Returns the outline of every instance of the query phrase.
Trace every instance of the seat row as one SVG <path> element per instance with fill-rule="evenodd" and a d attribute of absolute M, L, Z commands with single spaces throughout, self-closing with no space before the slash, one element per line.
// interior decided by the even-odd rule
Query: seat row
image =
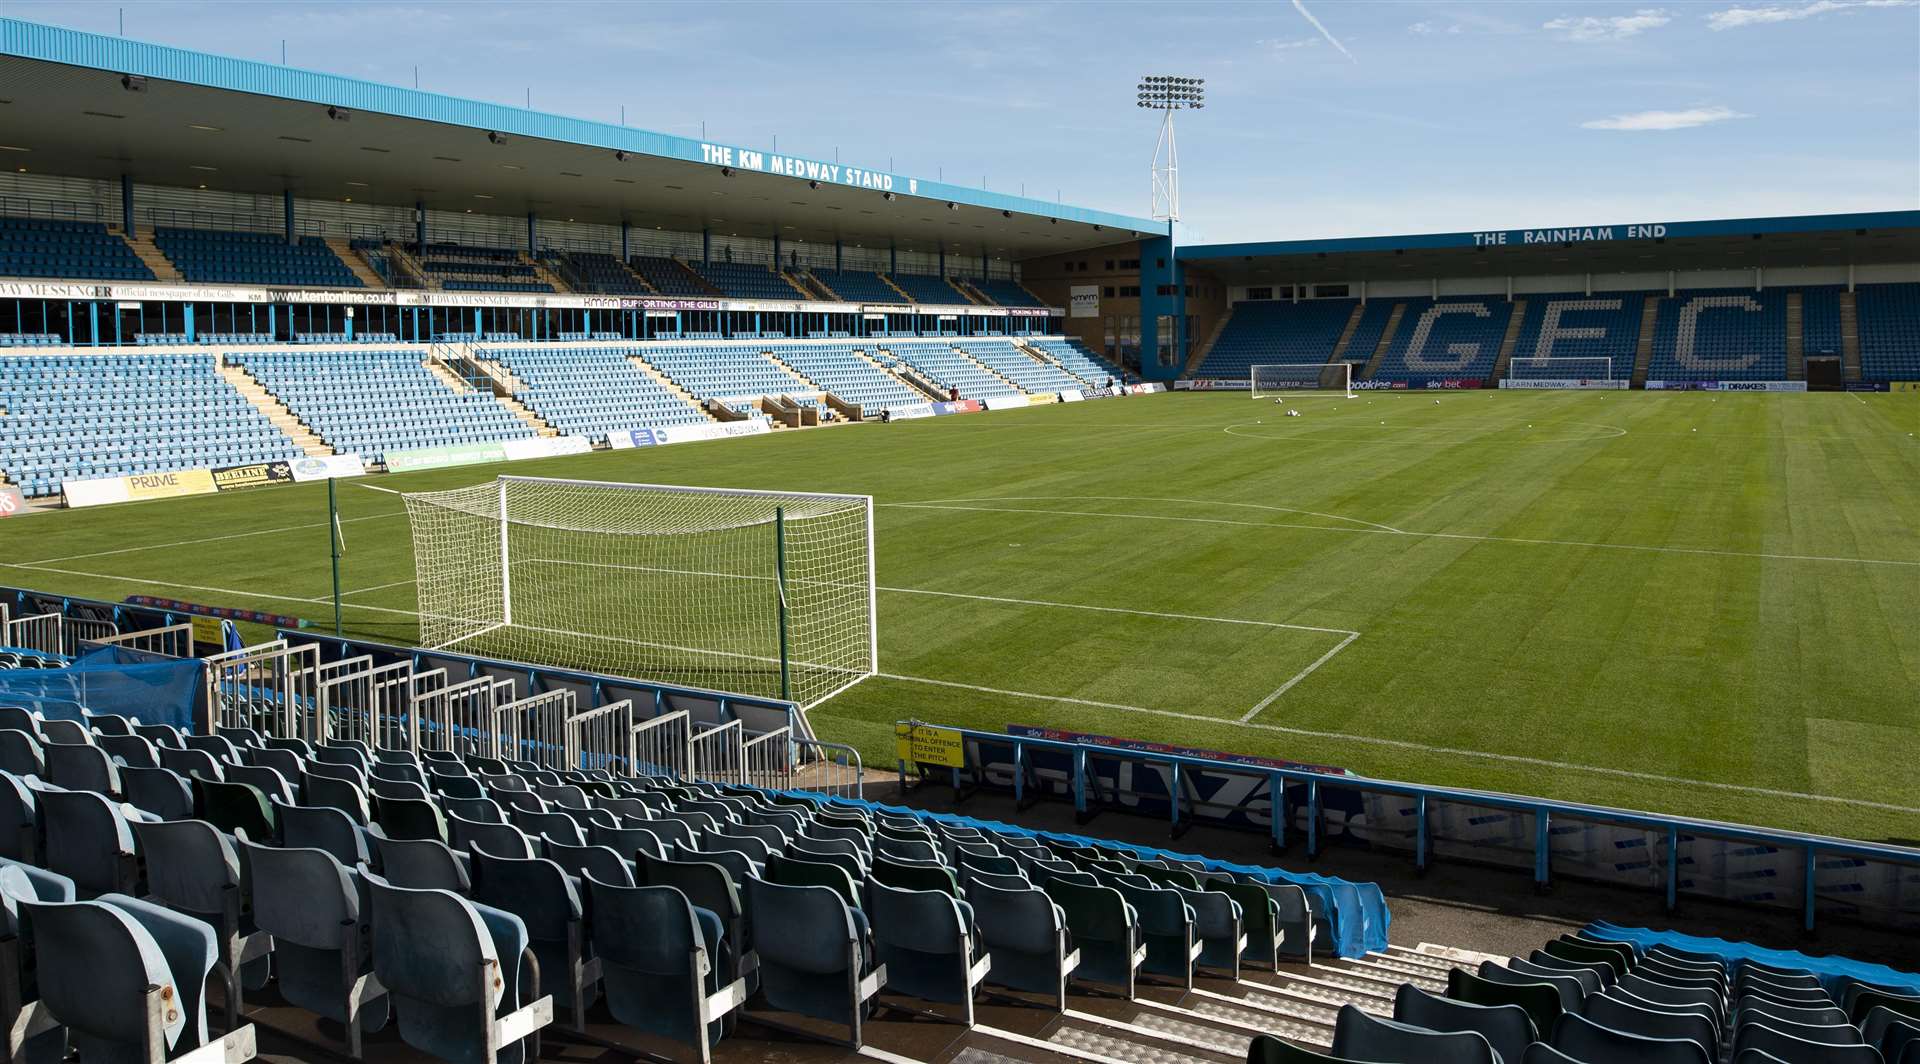
<path fill-rule="evenodd" d="M 70 898 L 147 897 L 210 927 L 229 1029 L 272 1012 L 245 1008 L 266 994 L 341 1024 L 350 1055 L 388 1022 L 409 1046 L 444 1059 L 495 1061 L 557 1014 L 566 1037 L 667 1040 L 700 1060 L 749 1008 L 757 1025 L 780 1026 L 779 1012 L 833 1025 L 856 1047 L 868 1008 L 884 990 L 971 1025 L 975 995 L 992 986 L 1063 1008 L 1069 983 L 1094 983 L 1131 995 L 1136 979 L 1155 975 L 1190 987 L 1196 968 L 1236 975 L 1244 964 L 1275 968 L 1280 951 L 1309 952 L 1316 918 L 1299 887 L 1207 873 L 1126 850 L 1067 843 L 748 788 L 547 769 L 531 762 L 268 738 L 242 728 L 203 736 L 107 715 L 69 722 L 0 708 L 0 822 L 23 826 L 0 836 L 0 856 L 65 879 Z"/>
<path fill-rule="evenodd" d="M 1330 1057 L 1264 1038 L 1249 1050 L 1248 1064 L 1309 1064 L 1331 1060 L 1402 1064 L 1714 1064 L 1910 1064 L 1920 1063 L 1920 994 L 1912 987 L 1888 987 L 1849 979 L 1837 1000 L 1813 971 L 1743 960 L 1731 967 L 1721 957 L 1607 937 L 1604 924 L 1547 942 L 1527 958 L 1482 962 L 1477 973 L 1452 970 L 1445 999 L 1406 985 L 1398 990 L 1392 1022 L 1342 1009 Z"/>

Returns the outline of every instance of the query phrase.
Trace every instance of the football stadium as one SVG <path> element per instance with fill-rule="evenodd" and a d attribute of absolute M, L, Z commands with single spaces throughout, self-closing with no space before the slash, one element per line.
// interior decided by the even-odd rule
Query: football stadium
<path fill-rule="evenodd" d="M 1920 193 L 1886 207 L 1750 217 L 1569 217 L 1535 228 L 1200 239 L 1182 224 L 1174 125 L 1206 101 L 1205 79 L 1153 72 L 1134 91 L 1162 135 L 1141 215 L 810 154 L 639 128 L 415 87 L 4 17 L 0 26 L 0 653 L 1 899 L 0 1011 L 15 1061 L 634 1061 L 1163 1064 L 1920 1064 Z M 1812 19 L 1862 3 L 1722 11 L 1713 27 Z M 1650 9 L 1564 29 L 1626 38 L 1679 16 Z M 1355 57 L 1298 1 L 1314 46 Z M 1912 10 L 1856 14 L 1912 38 Z"/>

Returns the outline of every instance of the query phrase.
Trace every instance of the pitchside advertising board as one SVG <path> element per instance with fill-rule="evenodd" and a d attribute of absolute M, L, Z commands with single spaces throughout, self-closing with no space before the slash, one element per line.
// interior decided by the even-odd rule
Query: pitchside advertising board
<path fill-rule="evenodd" d="M 1806 381 L 1668 381 L 1648 380 L 1644 386 L 1645 390 L 1740 392 L 1807 392 Z"/>
<path fill-rule="evenodd" d="M 0 519 L 11 517 L 25 512 L 26 506 L 23 494 L 18 487 L 10 485 L 0 486 Z"/>
<path fill-rule="evenodd" d="M 1627 380 L 1604 379 L 1569 379 L 1565 380 L 1549 379 L 1502 379 L 1499 383 L 1499 388 L 1506 390 L 1626 390 L 1629 384 Z"/>
<path fill-rule="evenodd" d="M 650 427 L 642 427 L 625 432 L 609 434 L 609 446 L 615 449 L 622 449 L 657 446 L 696 441 L 769 434 L 772 430 L 767 422 L 758 419 L 738 422 Z"/>
<path fill-rule="evenodd" d="M 1213 762 L 1204 768 L 1183 764 L 1179 781 L 1182 821 L 1271 833 L 1275 813 L 1272 768 L 1308 771 L 1320 776 L 1320 844 L 1413 854 L 1421 832 L 1420 804 L 1411 796 L 1371 790 L 1341 768 L 1024 725 L 1008 725 L 1008 736 L 1085 744 L 1083 789 L 1089 810 L 1133 813 L 1158 818 L 1170 816 L 1172 774 L 1169 766 L 1122 756 L 1128 753 L 1175 755 Z M 1716 837 L 1691 825 L 1678 835 L 1679 890 L 1685 894 L 1799 910 L 1804 901 L 1805 854 L 1799 849 Z M 950 738 L 918 725 L 911 744 L 901 737 L 897 754 L 903 762 L 915 757 L 934 781 L 956 774 L 960 783 L 1011 793 L 1018 773 L 1025 792 L 1070 802 L 1075 790 L 1074 754 L 1068 750 L 1027 746 L 1016 768 L 1013 743 L 963 733 L 957 759 Z M 1548 844 L 1551 873 L 1656 891 L 1664 889 L 1668 864 L 1667 831 L 1618 825 L 1555 809 Z M 1535 864 L 1535 813 L 1477 804 L 1468 796 L 1432 795 L 1426 803 L 1425 833 L 1432 857 L 1495 864 L 1531 872 Z M 1895 864 L 1844 859 L 1819 862 L 1814 888 L 1823 913 L 1853 912 L 1883 922 L 1909 921 L 1920 911 L 1920 870 Z M 1306 783 L 1289 779 L 1282 788 L 1282 817 L 1292 839 L 1304 838 L 1309 810 Z"/>
<path fill-rule="evenodd" d="M 591 441 L 582 436 L 560 436 L 459 444 L 392 452 L 385 454 L 388 472 L 403 472 L 495 462 L 588 453 L 592 448 Z"/>

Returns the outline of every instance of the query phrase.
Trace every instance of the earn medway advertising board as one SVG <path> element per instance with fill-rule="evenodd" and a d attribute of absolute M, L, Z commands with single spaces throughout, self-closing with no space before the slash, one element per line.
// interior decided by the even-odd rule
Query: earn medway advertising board
<path fill-rule="evenodd" d="M 614 432 L 609 435 L 609 446 L 616 449 L 656 446 L 696 441 L 769 434 L 772 430 L 766 421 L 756 419 L 736 422 L 644 427 L 624 432 Z"/>
<path fill-rule="evenodd" d="M 1499 389 L 1538 390 L 1626 390 L 1630 384 L 1627 380 L 1620 379 L 1503 379 L 1499 381 Z"/>

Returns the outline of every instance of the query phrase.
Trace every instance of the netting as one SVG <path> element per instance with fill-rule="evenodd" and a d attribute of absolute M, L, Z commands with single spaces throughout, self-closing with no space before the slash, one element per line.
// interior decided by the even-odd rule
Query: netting
<path fill-rule="evenodd" d="M 1593 356 L 1583 357 L 1513 358 L 1509 364 L 1508 378 L 1516 380 L 1613 380 L 1613 361 L 1611 357 Z"/>
<path fill-rule="evenodd" d="M 504 477 L 487 484 L 405 496 L 414 544 L 422 645 L 721 691 L 815 704 L 876 671 L 870 497 L 749 491 Z"/>
<path fill-rule="evenodd" d="M 1269 398 L 1277 395 L 1322 392 L 1350 395 L 1351 364 L 1344 361 L 1328 362 L 1250 365 L 1250 386 L 1254 398 Z"/>

